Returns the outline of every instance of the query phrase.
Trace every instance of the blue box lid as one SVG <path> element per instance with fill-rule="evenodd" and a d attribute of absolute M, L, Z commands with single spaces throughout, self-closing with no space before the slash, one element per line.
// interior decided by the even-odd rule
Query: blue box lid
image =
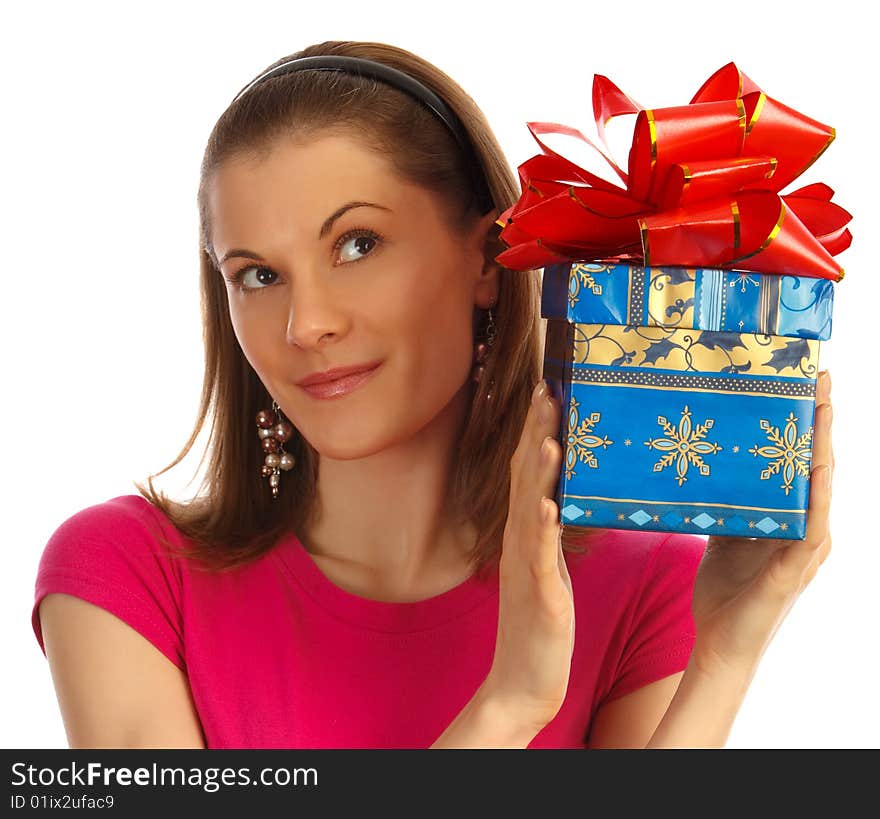
<path fill-rule="evenodd" d="M 546 266 L 543 273 L 542 318 L 563 318 L 573 323 L 652 326 L 773 335 L 825 340 L 831 336 L 833 296 L 833 282 L 827 279 L 704 268 L 658 267 L 574 261 L 567 263 Z"/>

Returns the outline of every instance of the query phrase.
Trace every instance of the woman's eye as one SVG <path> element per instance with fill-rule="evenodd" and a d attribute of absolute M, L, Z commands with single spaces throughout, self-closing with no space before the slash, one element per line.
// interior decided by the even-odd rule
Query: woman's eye
<path fill-rule="evenodd" d="M 237 272 L 232 278 L 233 282 L 243 291 L 249 291 L 263 289 L 268 286 L 274 284 L 277 276 L 274 272 L 267 268 L 259 266 L 249 266 Z"/>
<path fill-rule="evenodd" d="M 374 252 L 377 245 L 382 242 L 383 238 L 380 234 L 365 228 L 356 228 L 346 233 L 337 240 L 334 246 L 340 257 L 340 264 L 356 262 L 364 258 Z M 229 276 L 228 281 L 237 287 L 241 293 L 246 294 L 266 289 L 277 283 L 278 276 L 275 272 L 265 266 L 255 265 L 245 267 Z"/>
<path fill-rule="evenodd" d="M 360 229 L 350 232 L 341 237 L 335 245 L 340 254 L 341 263 L 355 262 L 372 252 L 377 243 L 381 237 L 374 232 L 364 229 Z"/>

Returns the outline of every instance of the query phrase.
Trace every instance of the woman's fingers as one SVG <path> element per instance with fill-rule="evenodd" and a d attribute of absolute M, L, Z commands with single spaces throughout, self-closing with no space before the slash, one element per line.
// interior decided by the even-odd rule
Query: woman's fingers
<path fill-rule="evenodd" d="M 816 404 L 814 422 L 814 434 L 811 459 L 811 470 L 823 464 L 827 464 L 833 469 L 833 455 L 831 437 L 832 408 L 830 390 L 830 375 L 827 370 L 821 373 L 817 381 Z"/>
<path fill-rule="evenodd" d="M 536 720 L 543 725 L 555 716 L 566 694 L 573 650 L 574 612 L 570 578 L 561 553 L 559 511 L 553 497 L 561 463 L 561 448 L 555 439 L 560 419 L 558 406 L 543 381 L 536 386 L 517 448 L 510 462 L 510 502 L 500 561 L 499 614 L 495 653 L 487 681 L 488 688 L 504 699 L 524 703 L 524 713 L 539 715 Z"/>
<path fill-rule="evenodd" d="M 546 383 L 542 380 L 534 388 L 530 404 L 518 445 L 511 460 L 512 480 L 518 480 L 525 475 L 529 475 L 528 464 L 534 460 L 534 453 L 537 442 L 538 447 L 543 437 L 540 430 L 541 412 L 546 391 Z M 519 488 L 513 485 L 512 490 Z"/>
<path fill-rule="evenodd" d="M 831 384 L 830 371 L 824 370 L 818 374 L 816 389 L 816 405 L 830 401 Z"/>
<path fill-rule="evenodd" d="M 559 425 L 559 406 L 550 394 L 545 381 L 541 380 L 535 389 L 520 441 L 511 463 L 511 496 L 510 515 L 515 517 L 519 529 L 526 537 L 518 539 L 524 548 L 531 548 L 531 553 L 521 557 L 535 559 L 539 568 L 556 564 L 555 536 L 559 518 L 558 508 L 552 500 L 561 464 L 561 448 L 555 438 Z M 547 545 L 551 531 L 554 537 L 554 547 L 551 551 Z M 544 517 L 545 508 L 549 508 L 550 523 Z M 534 551 L 534 543 L 542 544 L 537 555 Z"/>
<path fill-rule="evenodd" d="M 803 541 L 793 541 L 788 548 L 781 550 L 775 557 L 779 564 L 778 569 L 784 586 L 797 586 L 812 562 L 816 559 L 817 567 L 827 556 L 831 547 L 830 527 L 831 469 L 828 464 L 823 464 L 812 470 L 810 484 L 810 497 L 807 515 L 807 527 L 806 536 Z"/>

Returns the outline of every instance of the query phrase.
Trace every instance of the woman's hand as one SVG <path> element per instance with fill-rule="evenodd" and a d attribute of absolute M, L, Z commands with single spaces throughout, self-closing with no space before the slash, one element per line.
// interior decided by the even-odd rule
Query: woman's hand
<path fill-rule="evenodd" d="M 562 449 L 556 439 L 560 422 L 560 409 L 543 380 L 536 387 L 518 446 L 512 458 L 509 509 L 499 567 L 499 617 L 494 660 L 485 685 L 490 696 L 505 704 L 507 709 L 540 728 L 557 714 L 567 690 L 574 640 L 574 612 L 572 588 L 562 549 L 558 507 L 552 499 L 561 468 Z"/>
<path fill-rule="evenodd" d="M 818 377 L 811 462 L 810 493 L 805 540 L 750 539 L 743 537 L 710 537 L 696 577 L 692 608 L 696 629 L 696 638 L 691 661 L 697 668 L 710 674 L 742 674 L 749 680 L 761 656 L 791 607 L 825 560 L 831 548 L 829 513 L 834 462 L 831 440 L 830 374 L 824 370 Z"/>

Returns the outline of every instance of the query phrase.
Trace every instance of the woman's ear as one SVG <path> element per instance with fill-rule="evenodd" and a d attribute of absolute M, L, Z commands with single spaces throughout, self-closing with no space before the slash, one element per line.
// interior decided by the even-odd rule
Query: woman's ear
<path fill-rule="evenodd" d="M 498 238 L 502 227 L 496 223 L 501 211 L 493 209 L 475 220 L 470 237 L 471 247 L 482 257 L 482 265 L 475 280 L 474 301 L 476 307 L 485 309 L 498 301 L 499 272 L 501 265 L 495 261 L 495 257 L 506 249 L 506 245 Z"/>
<path fill-rule="evenodd" d="M 498 264 L 493 261 L 497 255 L 505 250 L 506 246 L 500 238 L 502 227 L 496 222 L 501 213 L 494 209 L 480 217 L 474 224 L 472 240 L 480 249 L 486 263 Z"/>
<path fill-rule="evenodd" d="M 481 307 L 486 308 L 497 303 L 500 280 L 499 273 L 502 267 L 494 258 L 506 249 L 506 245 L 500 240 L 499 235 L 501 228 L 495 221 L 499 215 L 493 211 L 488 216 L 481 220 L 485 227 L 483 246 L 484 261 L 478 284 L 478 291 L 475 295 Z"/>

